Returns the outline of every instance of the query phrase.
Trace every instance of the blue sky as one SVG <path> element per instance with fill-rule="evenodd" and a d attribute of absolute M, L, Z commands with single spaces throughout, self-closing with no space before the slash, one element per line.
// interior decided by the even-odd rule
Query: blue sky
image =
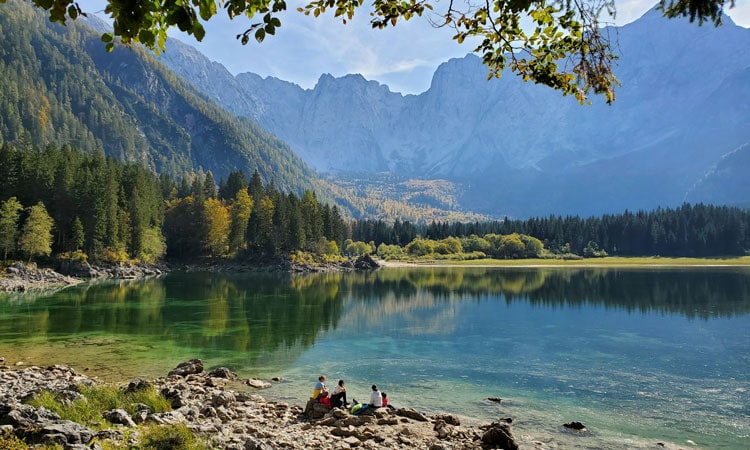
<path fill-rule="evenodd" d="M 176 31 L 170 35 L 197 48 L 209 58 L 222 64 L 232 73 L 253 72 L 263 76 L 272 76 L 298 84 L 305 88 L 312 88 L 322 73 L 329 73 L 337 77 L 352 73 L 361 73 L 365 78 L 387 84 L 392 91 L 404 93 L 420 93 L 429 88 L 432 75 L 439 64 L 451 58 L 464 56 L 474 49 L 468 42 L 462 45 L 453 42 L 451 29 L 435 29 L 423 18 L 417 18 L 385 30 L 371 30 L 369 12 L 364 8 L 356 13 L 354 19 L 345 25 L 328 14 L 315 18 L 297 12 L 295 8 L 307 2 L 290 3 L 289 11 L 280 16 L 282 23 L 275 36 L 268 36 L 261 45 L 253 40 L 244 46 L 234 37 L 246 29 L 251 21 L 242 17 L 230 22 L 223 10 L 206 24 L 207 34 L 202 42 L 195 41 L 192 37 Z M 616 25 L 623 25 L 637 19 L 655 4 L 655 0 L 617 0 Z M 750 2 L 740 0 L 729 13 L 737 25 L 750 27 Z M 103 10 L 103 0 L 94 0 L 93 4 Z M 437 11 L 440 3 L 435 3 Z"/>

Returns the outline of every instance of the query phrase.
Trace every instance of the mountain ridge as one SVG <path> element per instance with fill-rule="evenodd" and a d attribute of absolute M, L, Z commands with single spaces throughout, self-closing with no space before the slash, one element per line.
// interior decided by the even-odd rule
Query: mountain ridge
<path fill-rule="evenodd" d="M 468 187 L 460 202 L 463 207 L 496 216 L 528 216 L 554 213 L 593 214 L 680 204 L 688 191 L 722 156 L 750 140 L 750 115 L 743 113 L 750 102 L 743 73 L 750 68 L 750 30 L 735 25 L 728 17 L 720 28 L 691 24 L 685 19 L 666 19 L 653 9 L 631 24 L 606 29 L 621 55 L 616 72 L 623 82 L 613 107 L 595 98 L 590 106 L 580 106 L 573 100 L 543 87 L 523 83 L 509 71 L 499 80 L 488 80 L 480 59 L 473 55 L 452 59 L 437 67 L 429 89 L 418 95 L 395 94 L 385 85 L 353 75 L 337 78 L 323 73 L 314 88 L 307 90 L 288 82 L 241 73 L 225 87 L 241 96 L 246 92 L 247 103 L 227 105 L 235 113 L 253 118 L 262 126 L 286 141 L 310 165 L 321 172 L 389 172 L 406 177 L 449 180 Z M 201 89 L 211 76 L 182 74 Z M 179 73 L 184 69 L 171 60 L 169 49 L 163 56 L 166 64 Z M 734 197 L 750 196 L 747 192 L 734 192 Z M 497 193 L 493 199 L 482 198 L 488 192 Z"/>
<path fill-rule="evenodd" d="M 318 177 L 282 141 L 266 132 L 248 118 L 233 116 L 226 112 L 205 93 L 178 77 L 149 53 L 138 47 L 117 46 L 112 54 L 106 52 L 98 34 L 90 28 L 101 30 L 107 26 L 92 18 L 84 23 L 72 21 L 65 26 L 50 23 L 45 15 L 28 4 L 11 0 L 0 7 L 0 34 L 3 44 L 0 55 L 3 77 L 0 81 L 1 93 L 17 93 L 0 97 L 0 141 L 38 148 L 53 145 L 71 144 L 87 152 L 101 151 L 123 161 L 141 163 L 158 172 L 180 177 L 202 170 L 212 170 L 217 180 L 232 171 L 241 170 L 250 175 L 256 169 L 266 182 L 273 180 L 278 187 L 296 192 L 313 187 Z"/>

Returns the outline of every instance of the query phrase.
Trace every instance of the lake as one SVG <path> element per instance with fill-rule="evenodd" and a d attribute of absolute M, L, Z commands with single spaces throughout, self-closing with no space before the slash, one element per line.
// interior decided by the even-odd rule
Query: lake
<path fill-rule="evenodd" d="M 649 448 L 662 441 L 694 448 L 743 449 L 750 448 L 750 268 L 611 269 L 591 268 L 387 268 L 374 272 L 303 275 L 259 274 L 172 273 L 161 278 L 128 282 L 92 282 L 50 294 L 0 296 L 0 353 L 8 364 L 69 364 L 86 373 L 110 380 L 163 376 L 180 361 L 201 357 L 208 367 L 227 366 L 244 377 L 284 378 L 262 395 L 303 406 L 319 374 L 326 374 L 330 387 L 340 378 L 346 379 L 350 397 L 366 400 L 373 382 L 389 394 L 392 403 L 432 413 L 442 411 L 457 414 L 467 423 L 483 423 L 502 417 L 513 417 L 515 434 L 563 448 Z M 591 431 L 581 435 L 564 430 L 562 423 L 581 420 Z M 499 396 L 502 403 L 487 400 Z"/>

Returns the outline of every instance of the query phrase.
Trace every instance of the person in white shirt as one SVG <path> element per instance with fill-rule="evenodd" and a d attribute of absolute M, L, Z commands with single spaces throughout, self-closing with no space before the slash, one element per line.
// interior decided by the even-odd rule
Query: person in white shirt
<path fill-rule="evenodd" d="M 347 401 L 346 394 L 346 389 L 344 385 L 344 380 L 338 380 L 338 384 L 334 388 L 331 395 L 331 401 L 334 407 L 341 406 L 348 407 L 349 405 Z"/>
<path fill-rule="evenodd" d="M 372 385 L 372 392 L 370 398 L 369 406 L 377 408 L 382 407 L 382 398 L 381 394 L 376 385 Z"/>

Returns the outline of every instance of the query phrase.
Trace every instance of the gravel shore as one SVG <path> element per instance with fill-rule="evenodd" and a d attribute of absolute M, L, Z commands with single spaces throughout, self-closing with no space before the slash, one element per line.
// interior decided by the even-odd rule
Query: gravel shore
<path fill-rule="evenodd" d="M 57 365 L 46 368 L 28 367 L 20 370 L 6 366 L 0 368 L 0 434 L 12 434 L 30 443 L 57 444 L 67 449 L 102 448 L 101 441 L 113 441 L 127 448 L 139 447 L 141 434 L 138 430 L 150 426 L 184 424 L 211 448 L 254 450 L 259 449 L 379 449 L 412 448 L 436 450 L 494 448 L 518 449 L 508 422 L 502 421 L 477 427 L 463 427 L 455 416 L 444 414 L 429 416 L 408 408 L 393 410 L 386 408 L 369 409 L 368 414 L 355 415 L 344 409 L 328 409 L 318 402 L 310 402 L 304 410 L 301 406 L 268 401 L 253 391 L 266 387 L 267 382 L 258 380 L 240 380 L 228 369 L 218 368 L 205 372 L 201 360 L 191 360 L 181 364 L 164 377 L 151 381 L 137 379 L 120 385 L 123 390 L 134 390 L 153 385 L 172 403 L 173 411 L 158 413 L 143 409 L 133 416 L 122 410 L 107 411 L 102 417 L 107 419 L 96 426 L 63 420 L 53 412 L 23 403 L 31 396 L 44 390 L 52 391 L 62 398 L 80 398 L 77 386 L 101 383 L 65 366 Z M 239 390 L 228 386 L 243 386 Z"/>

